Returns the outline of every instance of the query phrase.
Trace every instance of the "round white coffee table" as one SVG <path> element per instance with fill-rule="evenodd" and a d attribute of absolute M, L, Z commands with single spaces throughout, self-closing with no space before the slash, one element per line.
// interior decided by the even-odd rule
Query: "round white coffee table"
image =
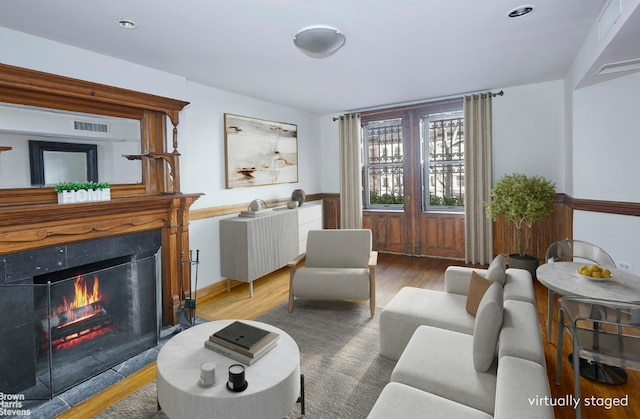
<path fill-rule="evenodd" d="M 264 323 L 246 320 L 242 321 L 264 329 L 278 333 L 280 337 L 276 346 L 250 366 L 245 365 L 245 375 L 248 385 L 245 391 L 237 393 L 228 390 L 226 386 L 229 366 L 239 362 L 204 347 L 204 342 L 210 335 L 228 325 L 235 320 L 221 320 L 201 324 L 190 328 L 174 336 L 163 346 L 157 358 L 157 392 L 158 402 L 163 412 L 171 418 L 222 418 L 226 419 L 239 418 L 271 418 L 278 419 L 286 416 L 299 398 L 301 387 L 299 349 L 294 340 L 282 330 Z M 201 363 L 211 361 L 216 363 L 217 385 L 205 389 L 199 384 Z"/>

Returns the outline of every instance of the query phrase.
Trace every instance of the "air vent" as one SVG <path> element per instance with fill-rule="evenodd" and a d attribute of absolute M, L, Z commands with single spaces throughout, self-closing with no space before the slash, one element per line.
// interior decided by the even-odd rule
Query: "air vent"
<path fill-rule="evenodd" d="M 640 70 L 640 58 L 635 59 L 617 62 L 605 64 L 599 68 L 596 74 L 601 75 L 621 72 L 628 71 Z"/>
<path fill-rule="evenodd" d="M 108 125 L 89 122 L 78 121 L 74 121 L 74 129 L 77 130 L 88 131 L 93 132 L 108 133 Z"/>
<path fill-rule="evenodd" d="M 601 40 L 606 36 L 622 14 L 622 4 L 621 0 L 610 0 L 603 9 L 597 22 L 598 26 L 598 39 Z"/>

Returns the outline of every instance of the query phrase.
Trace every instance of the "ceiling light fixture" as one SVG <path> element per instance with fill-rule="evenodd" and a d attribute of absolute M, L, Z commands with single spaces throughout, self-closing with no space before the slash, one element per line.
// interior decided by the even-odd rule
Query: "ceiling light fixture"
<path fill-rule="evenodd" d="M 134 21 L 127 19 L 119 19 L 115 22 L 121 27 L 127 29 L 134 29 L 138 26 L 137 25 Z"/>
<path fill-rule="evenodd" d="M 521 17 L 526 15 L 530 13 L 534 10 L 534 6 L 532 5 L 522 5 L 512 10 L 508 13 L 508 17 L 515 18 Z"/>
<path fill-rule="evenodd" d="M 314 58 L 325 58 L 331 56 L 341 48 L 345 44 L 346 40 L 345 35 L 335 28 L 323 25 L 314 25 L 302 29 L 294 36 L 293 41 L 296 46 L 304 53 Z"/>

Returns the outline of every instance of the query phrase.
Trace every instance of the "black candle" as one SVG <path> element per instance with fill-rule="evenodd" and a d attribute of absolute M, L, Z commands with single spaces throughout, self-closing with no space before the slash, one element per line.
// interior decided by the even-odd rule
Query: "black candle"
<path fill-rule="evenodd" d="M 238 392 L 238 391 L 242 391 L 246 388 L 247 384 L 245 377 L 245 367 L 240 364 L 234 364 L 229 367 L 229 378 L 227 386 L 230 390 Z"/>

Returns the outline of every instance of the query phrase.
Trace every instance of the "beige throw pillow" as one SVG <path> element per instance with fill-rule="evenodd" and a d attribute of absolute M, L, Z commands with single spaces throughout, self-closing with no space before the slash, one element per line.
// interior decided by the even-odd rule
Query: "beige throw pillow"
<path fill-rule="evenodd" d="M 473 271 L 471 275 L 467 296 L 466 305 L 466 311 L 475 317 L 481 300 L 485 293 L 488 288 L 492 285 L 493 281 L 487 279 L 481 275 L 474 271 Z"/>

